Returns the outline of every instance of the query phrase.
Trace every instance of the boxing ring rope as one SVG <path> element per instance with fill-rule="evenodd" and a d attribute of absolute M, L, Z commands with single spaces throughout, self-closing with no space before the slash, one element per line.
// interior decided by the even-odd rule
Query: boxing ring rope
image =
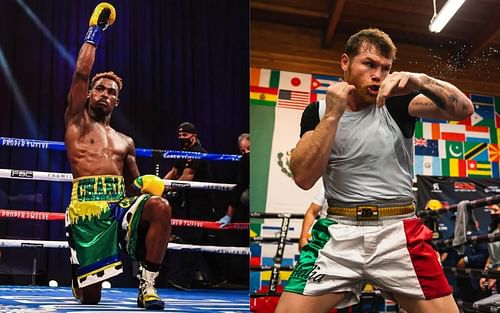
<path fill-rule="evenodd" d="M 485 271 L 481 269 L 473 268 L 465 268 L 447 267 L 443 267 L 443 270 L 447 273 L 452 274 L 456 276 L 470 278 L 485 278 L 500 279 L 500 271 Z"/>
<path fill-rule="evenodd" d="M 275 243 L 280 241 L 280 237 L 275 238 L 267 237 L 252 237 L 250 240 L 253 242 L 266 243 Z M 286 238 L 285 241 L 287 243 L 297 243 L 299 242 L 299 238 Z"/>
<path fill-rule="evenodd" d="M 284 218 L 286 217 L 295 219 L 296 218 L 300 218 L 300 219 L 304 218 L 304 214 L 300 214 L 282 213 L 276 213 L 258 212 L 250 212 L 250 217 L 253 218 Z"/>
<path fill-rule="evenodd" d="M 22 210 L 0 209 L 0 218 L 10 218 L 26 220 L 53 221 L 64 221 L 65 217 L 65 213 L 55 212 L 48 212 L 30 211 Z M 220 228 L 220 223 L 212 221 L 194 220 L 175 219 L 171 219 L 171 226 L 188 227 L 192 227 L 215 230 L 225 230 L 229 229 L 242 230 L 249 230 L 249 223 L 232 223 L 228 225 L 223 228 Z"/>
<path fill-rule="evenodd" d="M 464 244 L 473 244 L 480 243 L 493 242 L 500 241 L 500 233 L 489 233 L 491 234 L 476 235 L 472 235 L 466 236 L 466 240 Z M 432 241 L 434 245 L 449 247 L 453 246 L 453 237 L 448 239 L 434 240 Z"/>
<path fill-rule="evenodd" d="M 253 299 L 272 296 L 279 296 L 280 294 L 276 291 L 276 287 L 279 271 L 291 271 L 295 268 L 292 266 L 281 266 L 281 262 L 283 255 L 283 248 L 286 243 L 298 242 L 297 238 L 287 239 L 288 223 L 291 218 L 303 218 L 305 215 L 299 214 L 252 212 L 250 218 L 277 218 L 282 219 L 282 225 L 279 237 L 275 238 L 263 237 L 257 237 L 251 238 L 251 242 L 266 243 L 273 243 L 278 242 L 278 246 L 273 265 L 269 266 L 251 266 L 250 271 L 270 271 L 272 272 L 269 284 L 269 291 L 266 293 L 251 293 L 249 298 Z M 500 279 L 500 271 L 485 271 L 481 269 L 473 269 L 469 268 L 463 269 L 459 269 L 455 267 L 443 267 L 443 270 L 447 273 L 458 276 L 479 278 L 482 277 L 496 279 Z M 457 303 L 461 308 L 468 312 L 500 312 L 500 307 L 496 307 L 496 303 L 492 305 L 479 305 L 475 303 L 468 303 L 458 299 Z M 467 236 L 465 244 L 474 244 L 478 243 L 500 241 L 500 233 Z M 492 204 L 500 203 L 500 195 L 474 200 L 467 201 L 467 210 Z M 439 214 L 457 211 L 457 205 L 453 205 L 434 211 L 429 210 L 420 212 L 419 217 L 437 217 Z M 446 239 L 442 240 L 434 240 L 431 242 L 435 245 L 452 246 L 453 239 Z M 369 298 L 377 295 L 376 290 L 375 293 L 371 292 L 363 292 L 362 295 Z"/>
<path fill-rule="evenodd" d="M 168 249 L 175 250 L 216 253 L 223 254 L 245 255 L 249 255 L 249 248 L 245 247 L 218 246 L 204 245 L 178 244 L 176 243 L 168 243 Z M 69 248 L 68 241 L 54 241 L 14 239 L 0 239 L 0 248 L 34 248 L 32 247 L 41 248 Z"/>
<path fill-rule="evenodd" d="M 5 169 L 0 169 L 0 178 L 33 180 L 59 182 L 73 182 L 73 177 L 71 173 L 66 173 L 48 172 L 27 170 Z M 229 191 L 235 188 L 236 184 L 215 183 L 191 181 L 171 180 L 162 180 L 167 188 L 180 189 L 202 189 L 206 190 Z"/>
<path fill-rule="evenodd" d="M 500 195 L 496 195 L 494 196 L 490 196 L 474 200 L 463 200 L 467 202 L 467 210 L 476 209 L 474 208 L 482 207 L 493 204 L 497 204 L 500 203 Z M 458 205 L 457 203 L 452 205 L 446 206 L 440 209 L 436 210 L 424 210 L 417 213 L 417 216 L 422 217 L 420 218 L 432 217 L 451 212 L 456 212 Z"/>
<path fill-rule="evenodd" d="M 136 148 L 136 155 L 142 157 L 152 157 L 156 154 L 160 155 L 164 158 L 169 159 L 201 159 L 215 161 L 239 161 L 242 155 L 206 153 L 184 151 L 168 150 L 154 149 Z M 65 142 L 30 139 L 4 137 L 0 137 L 0 146 L 11 147 L 41 149 L 46 150 L 65 151 L 66 149 L 64 143 Z"/>
<path fill-rule="evenodd" d="M 490 305 L 481 305 L 465 302 L 461 300 L 457 300 L 457 305 L 466 312 L 476 312 L 495 313 L 500 311 L 500 307 L 498 307 Z"/>
<path fill-rule="evenodd" d="M 249 297 L 254 298 L 269 296 L 276 296 L 280 294 L 277 291 L 277 287 L 279 280 L 279 274 L 280 270 L 286 270 L 285 267 L 281 267 L 286 243 L 291 241 L 286 238 L 288 233 L 290 218 L 301 219 L 305 216 L 301 214 L 273 213 L 255 212 L 250 212 L 250 218 L 273 218 L 282 220 L 279 237 L 277 238 L 265 238 L 257 237 L 251 238 L 251 241 L 256 242 L 267 243 L 271 242 L 273 243 L 278 242 L 276 253 L 273 259 L 273 265 L 265 269 L 260 269 L 261 271 L 266 270 L 271 270 L 271 276 L 269 282 L 269 287 L 268 292 L 264 294 L 260 293 L 251 293 Z"/>
<path fill-rule="evenodd" d="M 252 271 L 270 271 L 272 270 L 272 266 L 251 266 L 250 269 Z M 294 268 L 294 266 L 280 266 L 280 270 L 287 271 L 292 271 Z"/>
<path fill-rule="evenodd" d="M 155 175 L 160 176 L 160 159 L 189 159 L 215 161 L 237 161 L 241 160 L 241 155 L 207 153 L 184 151 L 167 150 L 135 148 L 136 156 L 153 158 L 153 170 Z M 73 177 L 71 173 L 64 173 L 9 169 L 0 169 L 0 178 L 60 182 L 73 182 Z M 42 140 L 0 137 L 0 146 L 60 151 L 66 151 L 64 142 Z M 170 242 L 167 249 L 186 251 L 239 255 L 250 255 L 249 247 L 240 247 L 182 244 Z M 194 181 L 163 180 L 166 187 L 173 190 L 182 189 L 190 189 L 224 191 L 232 191 L 237 184 L 230 184 Z M 0 218 L 14 218 L 26 220 L 60 221 L 65 219 L 64 213 L 54 212 L 42 212 L 0 209 Z M 171 219 L 172 226 L 201 228 L 213 230 L 249 230 L 249 223 L 232 223 L 222 228 L 219 222 L 211 221 Z M 38 248 L 69 248 L 67 241 L 55 241 L 4 239 L 0 239 L 0 247 L 7 248 L 31 247 Z"/>

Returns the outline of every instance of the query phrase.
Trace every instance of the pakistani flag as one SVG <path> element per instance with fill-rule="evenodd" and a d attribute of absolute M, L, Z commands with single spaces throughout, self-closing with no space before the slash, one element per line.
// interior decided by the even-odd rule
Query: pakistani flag
<path fill-rule="evenodd" d="M 321 182 L 317 183 L 311 190 L 305 191 L 296 186 L 293 180 L 289 165 L 291 153 L 300 138 L 300 121 L 303 110 L 310 96 L 312 75 L 292 72 L 253 68 L 251 68 L 251 85 L 249 89 L 265 93 L 264 97 L 260 95 L 257 97 L 266 99 L 266 103 L 259 103 L 259 101 L 251 101 L 250 120 L 252 139 L 251 168 L 251 194 L 252 210 L 260 212 L 286 212 L 303 214 L 316 194 Z M 276 96 L 274 104 L 270 106 L 269 101 L 273 101 Z M 278 92 L 274 94 L 274 88 L 277 88 Z M 256 98 L 255 94 L 251 95 Z"/>
<path fill-rule="evenodd" d="M 463 159 L 464 157 L 464 151 L 463 142 L 455 142 L 451 141 L 439 140 L 439 157 L 443 159 L 454 158 L 459 159 Z"/>

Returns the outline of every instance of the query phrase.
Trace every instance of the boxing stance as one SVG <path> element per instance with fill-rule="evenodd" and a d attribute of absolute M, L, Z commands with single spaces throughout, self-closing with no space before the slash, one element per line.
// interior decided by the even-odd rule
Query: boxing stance
<path fill-rule="evenodd" d="M 114 7 L 107 3 L 100 3 L 95 9 L 90 19 L 89 28 L 79 53 L 65 111 L 65 142 L 74 180 L 70 203 L 66 212 L 66 229 L 71 252 L 71 262 L 73 266 L 73 292 L 82 304 L 97 304 L 101 297 L 101 282 L 122 272 L 122 263 L 118 256 L 120 246 L 133 258 L 140 261 L 140 283 L 137 305 L 149 309 L 163 309 L 164 305 L 155 288 L 155 281 L 164 257 L 171 230 L 171 206 L 161 196 L 165 187 L 161 179 L 153 175 L 140 176 L 135 157 L 135 145 L 131 138 L 114 130 L 110 125 L 111 116 L 114 109 L 119 103 L 119 95 L 122 88 L 122 79 L 112 72 L 100 73 L 94 76 L 89 85 L 89 78 L 94 62 L 96 48 L 103 33 L 115 21 L 116 15 Z M 138 195 L 131 197 L 126 197 L 126 191 L 133 192 Z"/>
<path fill-rule="evenodd" d="M 344 81 L 328 87 L 325 100 L 309 105 L 303 113 L 301 123 L 301 138 L 292 153 L 290 165 L 296 185 L 309 190 L 322 175 L 328 207 L 328 217 L 320 220 L 313 226 L 311 242 L 303 247 L 299 260 L 280 299 L 276 312 L 326 312 L 332 307 L 343 308 L 358 302 L 364 282 L 370 282 L 395 300 L 410 313 L 459 313 L 436 252 L 428 243 L 433 233 L 414 215 L 414 197 L 412 191 L 412 145 L 416 117 L 456 120 L 465 119 L 473 113 L 473 106 L 470 100 L 452 84 L 418 73 L 390 72 L 396 53 L 396 47 L 388 35 L 377 29 L 364 29 L 350 37 L 340 60 Z"/>

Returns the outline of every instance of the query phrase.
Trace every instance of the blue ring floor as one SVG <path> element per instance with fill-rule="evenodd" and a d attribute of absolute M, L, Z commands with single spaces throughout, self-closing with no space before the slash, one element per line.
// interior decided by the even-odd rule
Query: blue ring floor
<path fill-rule="evenodd" d="M 100 313 L 146 311 L 136 306 L 137 288 L 117 288 L 103 289 L 101 301 L 98 305 L 81 305 L 73 298 L 70 287 L 62 287 L 54 288 L 39 286 L 0 286 L 0 312 L 33 312 L 40 313 L 65 312 L 70 313 L 87 312 Z M 174 289 L 158 289 L 159 294 L 165 302 L 165 308 L 162 312 L 221 312 L 225 313 L 240 312 L 249 312 L 249 292 L 245 290 L 210 290 L 200 289 L 189 291 L 181 291 Z"/>

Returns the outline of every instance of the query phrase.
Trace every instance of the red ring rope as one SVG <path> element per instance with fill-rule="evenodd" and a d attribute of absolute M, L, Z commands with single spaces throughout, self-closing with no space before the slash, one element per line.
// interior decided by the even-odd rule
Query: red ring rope
<path fill-rule="evenodd" d="M 11 218 L 27 220 L 57 221 L 65 220 L 65 214 L 58 212 L 48 212 L 28 211 L 18 210 L 0 209 L 0 218 Z M 193 220 L 171 219 L 172 226 L 176 226 L 195 227 L 199 228 L 219 230 L 221 225 L 218 222 L 210 221 Z M 230 229 L 245 230 L 249 229 L 249 223 L 232 223 L 222 228 L 223 230 Z"/>

